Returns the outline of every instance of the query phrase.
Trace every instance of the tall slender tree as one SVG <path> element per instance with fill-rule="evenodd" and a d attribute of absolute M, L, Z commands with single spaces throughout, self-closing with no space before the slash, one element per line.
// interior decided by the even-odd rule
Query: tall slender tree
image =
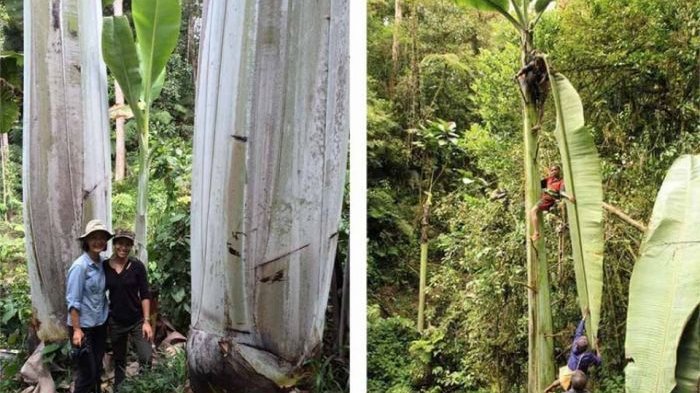
<path fill-rule="evenodd" d="M 556 126 L 555 135 L 558 141 L 567 191 L 576 197 L 576 204 L 567 204 L 570 231 L 579 302 L 582 312 L 587 309 L 591 313 L 589 334 L 595 347 L 602 298 L 603 254 L 602 199 L 602 186 L 599 161 L 596 148 L 591 135 L 584 123 L 583 108 L 578 94 L 566 78 L 560 74 L 554 73 L 546 66 L 548 74 L 548 84 L 539 93 L 546 94 L 547 89 L 551 88 L 556 111 Z M 539 228 L 533 228 L 532 220 L 526 220 L 528 289 L 529 352 L 528 365 L 528 392 L 541 392 L 554 377 L 551 306 L 548 271 L 544 237 L 532 241 L 532 233 L 542 233 L 542 220 L 538 220 Z M 505 0 L 454 0 L 459 4 L 479 9 L 497 12 L 506 18 L 520 33 L 521 62 L 523 66 L 532 66 L 536 56 L 540 56 L 545 64 L 544 55 L 535 52 L 533 37 L 535 25 L 552 0 L 511 1 Z M 537 161 L 537 140 L 542 119 L 544 97 L 535 100 L 531 90 L 536 87 L 521 85 L 523 121 L 525 184 L 525 205 L 527 210 L 531 209 L 539 199 L 540 185 Z"/>
<path fill-rule="evenodd" d="M 400 43 L 400 38 L 402 18 L 402 9 L 401 0 L 394 0 L 394 20 L 392 36 L 392 66 L 389 80 L 387 84 L 389 95 L 394 95 L 394 89 L 399 69 Z"/>
<path fill-rule="evenodd" d="M 554 378 L 552 327 L 549 281 L 546 260 L 546 252 L 543 238 L 532 242 L 531 237 L 536 231 L 542 233 L 542 220 L 539 220 L 539 228 L 533 228 L 530 221 L 526 219 L 526 237 L 528 284 L 528 351 L 529 355 L 528 366 L 528 392 L 541 392 Z M 487 0 L 454 0 L 457 4 L 487 11 L 495 11 L 505 17 L 520 33 L 521 62 L 524 67 L 529 61 L 529 57 L 534 48 L 533 38 L 534 20 L 529 17 L 531 1 Z M 533 122 L 537 115 L 537 108 L 532 100 L 522 99 L 525 188 L 525 205 L 528 209 L 538 201 L 540 187 L 536 153 L 537 147 L 537 133 L 532 132 Z M 537 0 L 535 6 L 537 13 L 541 13 L 551 0 Z M 511 7 L 516 16 L 510 13 Z"/>
<path fill-rule="evenodd" d="M 301 366 L 320 348 L 338 232 L 346 167 L 348 127 L 348 1 L 282 2 L 271 0 L 240 0 L 206 3 L 202 33 L 196 107 L 193 170 L 191 243 L 192 283 L 192 325 L 187 345 L 189 373 L 194 392 L 226 391 L 269 392 L 294 384 Z"/>

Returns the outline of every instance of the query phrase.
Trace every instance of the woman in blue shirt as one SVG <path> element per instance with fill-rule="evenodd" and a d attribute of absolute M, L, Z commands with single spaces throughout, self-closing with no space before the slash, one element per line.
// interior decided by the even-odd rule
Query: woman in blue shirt
<path fill-rule="evenodd" d="M 101 392 L 100 379 L 105 348 L 106 334 L 106 322 L 108 314 L 108 306 L 105 291 L 105 277 L 103 263 L 100 253 L 106 250 L 108 241 L 113 235 L 100 220 L 92 220 L 87 225 L 84 234 L 79 237 L 83 251 L 82 255 L 75 260 L 68 271 L 66 297 L 68 312 L 67 322 L 72 345 L 75 348 L 80 349 L 78 359 L 78 371 L 75 383 L 74 393 L 84 393 Z"/>

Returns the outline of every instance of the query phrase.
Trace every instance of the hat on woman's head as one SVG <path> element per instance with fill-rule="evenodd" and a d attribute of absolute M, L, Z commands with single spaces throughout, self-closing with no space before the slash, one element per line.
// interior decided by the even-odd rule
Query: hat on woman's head
<path fill-rule="evenodd" d="M 113 235 L 107 228 L 100 219 L 95 219 L 90 221 L 89 221 L 85 228 L 85 232 L 77 239 L 83 240 L 87 237 L 94 232 L 101 231 L 107 233 L 108 239 L 113 237 Z"/>
<path fill-rule="evenodd" d="M 130 239 L 133 244 L 135 241 L 135 233 L 127 229 L 121 228 L 117 228 L 119 229 L 115 229 L 115 231 L 112 241 L 116 240 L 120 238 Z"/>

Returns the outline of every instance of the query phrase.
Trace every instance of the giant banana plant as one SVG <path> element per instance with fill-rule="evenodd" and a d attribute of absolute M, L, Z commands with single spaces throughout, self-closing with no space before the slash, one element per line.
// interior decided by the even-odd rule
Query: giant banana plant
<path fill-rule="evenodd" d="M 34 313 L 40 324 L 38 335 L 43 340 L 56 340 L 65 336 L 66 310 L 64 293 L 66 272 L 71 263 L 81 252 L 76 240 L 87 221 L 98 218 L 110 223 L 111 184 L 106 73 L 101 57 L 99 37 L 101 21 L 101 7 L 99 2 L 75 0 L 56 2 L 25 1 L 24 70 L 23 195 L 27 259 Z"/>
<path fill-rule="evenodd" d="M 532 226 L 530 220 L 526 220 L 526 237 L 528 285 L 528 393 L 541 392 L 554 378 L 555 369 L 553 356 L 552 323 L 548 274 L 545 244 L 542 238 L 533 242 L 531 237 L 535 230 Z M 497 12 L 509 21 L 521 35 L 521 61 L 524 66 L 533 48 L 533 33 L 536 22 L 552 0 L 453 0 L 456 4 L 481 10 Z M 537 135 L 531 131 L 537 113 L 534 103 L 522 100 L 525 183 L 525 205 L 527 211 L 537 202 L 540 195 L 540 181 L 537 162 Z M 541 227 L 537 231 L 542 233 Z"/>
<path fill-rule="evenodd" d="M 698 311 L 700 304 L 700 264 L 697 259 L 700 252 L 700 197 L 700 155 L 678 158 L 667 174 L 656 199 L 648 231 L 642 244 L 639 258 L 634 268 L 630 283 L 625 347 L 626 367 L 626 392 L 631 393 L 683 393 L 696 392 L 700 382 L 700 325 Z"/>
<path fill-rule="evenodd" d="M 549 76 L 552 94 L 556 110 L 556 128 L 555 135 L 558 142 L 563 169 L 566 192 L 575 197 L 575 203 L 567 203 L 567 214 L 579 303 L 583 314 L 584 310 L 589 309 L 590 315 L 587 332 L 592 338 L 591 342 L 595 345 L 601 310 L 603 282 L 603 253 L 604 249 L 602 204 L 603 200 L 601 168 L 596 147 L 589 129 L 584 126 L 583 108 L 579 95 L 569 81 L 562 74 L 550 72 Z"/>
<path fill-rule="evenodd" d="M 149 145 L 149 121 L 151 104 L 159 95 L 164 82 L 166 64 L 177 44 L 180 29 L 181 11 L 180 0 L 135 0 L 130 4 L 136 32 L 136 42 L 127 16 L 105 17 L 102 35 L 102 47 L 105 63 L 123 91 L 127 102 L 133 113 L 137 124 L 139 139 L 139 161 L 137 199 L 135 226 L 136 232 L 136 254 L 142 261 L 147 262 L 147 206 L 149 175 L 151 156 Z"/>
<path fill-rule="evenodd" d="M 346 164 L 348 129 L 348 0 L 334 0 L 281 2 L 274 0 L 209 1 L 204 15 L 196 103 L 191 222 L 192 317 L 187 352 L 191 385 L 196 393 L 216 391 L 237 392 L 270 392 L 294 384 L 305 361 L 319 350 L 337 240 Z"/>

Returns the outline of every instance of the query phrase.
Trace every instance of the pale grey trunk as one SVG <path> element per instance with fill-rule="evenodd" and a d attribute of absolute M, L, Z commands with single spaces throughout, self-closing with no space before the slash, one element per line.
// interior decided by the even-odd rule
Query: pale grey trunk
<path fill-rule="evenodd" d="M 25 35 L 23 149 L 24 216 L 27 256 L 34 312 L 41 324 L 38 334 L 42 340 L 54 340 L 65 337 L 65 278 L 68 267 L 81 251 L 76 240 L 87 221 L 97 217 L 110 225 L 110 175 L 106 72 L 101 57 L 100 43 L 101 3 L 91 0 L 66 0 L 36 1 L 24 0 Z"/>
<path fill-rule="evenodd" d="M 191 250 L 192 272 L 192 328 L 188 343 L 188 362 L 194 392 L 210 392 L 210 384 L 228 391 L 266 392 L 294 384 L 300 366 L 320 349 L 341 211 L 346 167 L 348 128 L 348 0 L 325 0 L 310 2 L 266 0 L 238 0 L 225 2 L 211 1 L 206 4 L 201 42 L 196 108 L 192 198 Z"/>

